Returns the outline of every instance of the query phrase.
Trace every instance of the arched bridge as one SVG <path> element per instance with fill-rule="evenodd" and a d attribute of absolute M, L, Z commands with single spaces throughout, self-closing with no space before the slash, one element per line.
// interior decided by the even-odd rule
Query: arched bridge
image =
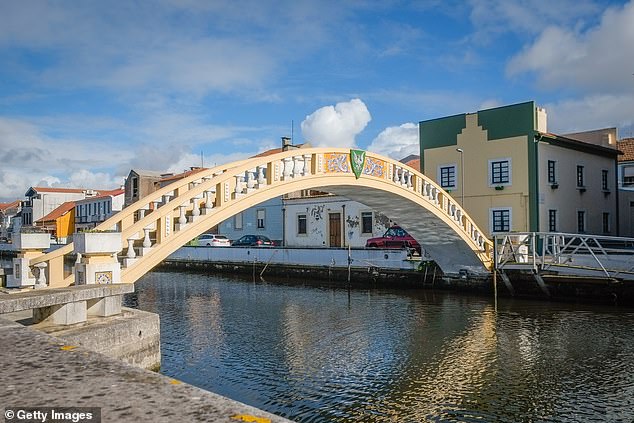
<path fill-rule="evenodd" d="M 452 273 L 464 269 L 476 272 L 487 272 L 491 265 L 492 244 L 453 198 L 434 182 L 421 173 L 396 161 L 373 153 L 339 148 L 292 149 L 278 154 L 244 160 L 205 170 L 177 181 L 141 199 L 99 225 L 96 230 L 114 230 L 121 233 L 123 253 L 126 265 L 121 269 L 121 282 L 133 283 L 176 250 L 197 236 L 236 214 L 269 199 L 300 190 L 315 189 L 340 195 L 362 203 L 397 221 L 414 237 L 445 272 Z M 67 286 L 74 282 L 74 275 L 64 276 L 63 257 L 73 251 L 74 245 L 70 244 L 53 252 L 31 259 L 31 266 L 47 267 L 49 286 Z"/>

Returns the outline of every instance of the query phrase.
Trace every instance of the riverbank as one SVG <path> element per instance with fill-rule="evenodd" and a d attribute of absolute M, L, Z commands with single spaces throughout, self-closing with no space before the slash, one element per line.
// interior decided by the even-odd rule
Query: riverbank
<path fill-rule="evenodd" d="M 424 260 L 418 256 L 412 256 L 407 250 L 389 249 L 299 248 L 253 248 L 185 246 L 179 249 L 162 262 L 157 268 L 163 270 L 208 272 L 224 274 L 238 274 L 255 279 L 310 279 L 330 281 L 345 285 L 360 286 L 416 288 L 418 287 L 472 293 L 489 296 L 496 295 L 492 274 L 475 274 L 464 272 L 457 275 L 447 275 L 432 261 Z M 571 302 L 579 301 L 634 306 L 634 282 L 596 277 L 573 277 L 566 275 L 543 275 L 542 281 L 538 281 L 532 272 L 526 272 L 509 270 L 505 272 L 508 279 L 503 278 L 501 273 L 497 275 L 497 295 L 501 297 L 512 297 Z M 0 257 L 8 259 L 16 254 L 0 243 Z"/>
<path fill-rule="evenodd" d="M 207 273 L 238 274 L 258 280 L 270 278 L 292 280 L 314 279 L 334 282 L 339 285 L 436 289 L 490 296 L 526 298 L 552 301 L 585 302 L 630 306 L 634 305 L 634 283 L 606 278 L 574 277 L 563 275 L 544 275 L 541 286 L 532 272 L 506 271 L 506 281 L 500 273 L 496 279 L 497 289 L 494 285 L 492 274 L 473 274 L 466 272 L 456 275 L 447 275 L 431 261 L 425 261 L 418 257 L 413 257 L 404 250 L 356 249 L 264 248 L 229 248 L 183 247 L 171 255 L 159 265 L 158 269 L 172 271 L 193 271 Z M 348 267 L 348 253 L 352 261 Z"/>

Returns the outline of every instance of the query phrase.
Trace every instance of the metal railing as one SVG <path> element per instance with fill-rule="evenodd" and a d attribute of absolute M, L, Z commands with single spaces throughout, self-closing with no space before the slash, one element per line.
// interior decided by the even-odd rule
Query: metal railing
<path fill-rule="evenodd" d="M 564 272 L 570 274 L 589 274 L 593 273 L 612 278 L 621 278 L 634 279 L 634 238 L 616 237 L 580 234 L 541 232 L 518 232 L 494 235 L 494 265 L 496 269 L 531 269 L 536 272 L 547 271 Z"/>

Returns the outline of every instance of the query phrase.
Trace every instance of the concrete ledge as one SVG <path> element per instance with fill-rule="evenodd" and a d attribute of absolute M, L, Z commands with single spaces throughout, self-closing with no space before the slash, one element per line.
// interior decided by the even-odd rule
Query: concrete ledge
<path fill-rule="evenodd" d="M 0 314 L 9 313 L 18 311 L 48 307 L 77 302 L 84 301 L 113 296 L 119 296 L 128 293 L 134 292 L 134 284 L 108 284 L 106 285 L 85 285 L 62 288 L 45 289 L 6 295 L 0 295 Z"/>
<path fill-rule="evenodd" d="M 177 421 L 235 423 L 239 421 L 282 423 L 291 421 L 155 373 L 131 366 L 119 361 L 68 343 L 57 338 L 0 318 L 0 364 L 0 381 L 0 397 L 5 407 L 100 407 L 102 422 L 135 422 L 146 421 L 171 423 Z"/>
<path fill-rule="evenodd" d="M 90 318 L 82 325 L 65 326 L 51 325 L 46 323 L 33 325 L 32 328 L 42 331 L 65 341 L 73 345 L 81 346 L 105 355 L 145 369 L 156 370 L 160 368 L 161 355 L 160 350 L 160 320 L 157 314 L 123 307 L 121 314 L 106 318 Z"/>

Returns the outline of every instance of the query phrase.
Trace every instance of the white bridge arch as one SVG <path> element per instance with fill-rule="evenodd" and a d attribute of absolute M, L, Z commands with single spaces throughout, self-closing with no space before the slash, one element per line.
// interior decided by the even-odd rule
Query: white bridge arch
<path fill-rule="evenodd" d="M 114 230 L 121 233 L 123 253 L 131 264 L 121 270 L 121 282 L 133 283 L 172 253 L 192 239 L 232 216 L 264 201 L 298 190 L 315 189 L 340 195 L 364 204 L 400 223 L 424 248 L 445 273 L 456 273 L 462 269 L 480 273 L 488 272 L 492 264 L 492 244 L 453 198 L 434 182 L 418 171 L 386 157 L 367 152 L 359 178 L 355 176 L 351 162 L 351 150 L 335 148 L 291 149 L 278 154 L 235 162 L 202 171 L 177 181 L 141 199 L 99 225 L 96 230 Z M 68 286 L 74 282 L 74 275 L 64 277 L 63 258 L 74 250 L 70 244 L 57 250 L 32 259 L 29 265 L 42 267 L 45 262 L 50 287 Z"/>

